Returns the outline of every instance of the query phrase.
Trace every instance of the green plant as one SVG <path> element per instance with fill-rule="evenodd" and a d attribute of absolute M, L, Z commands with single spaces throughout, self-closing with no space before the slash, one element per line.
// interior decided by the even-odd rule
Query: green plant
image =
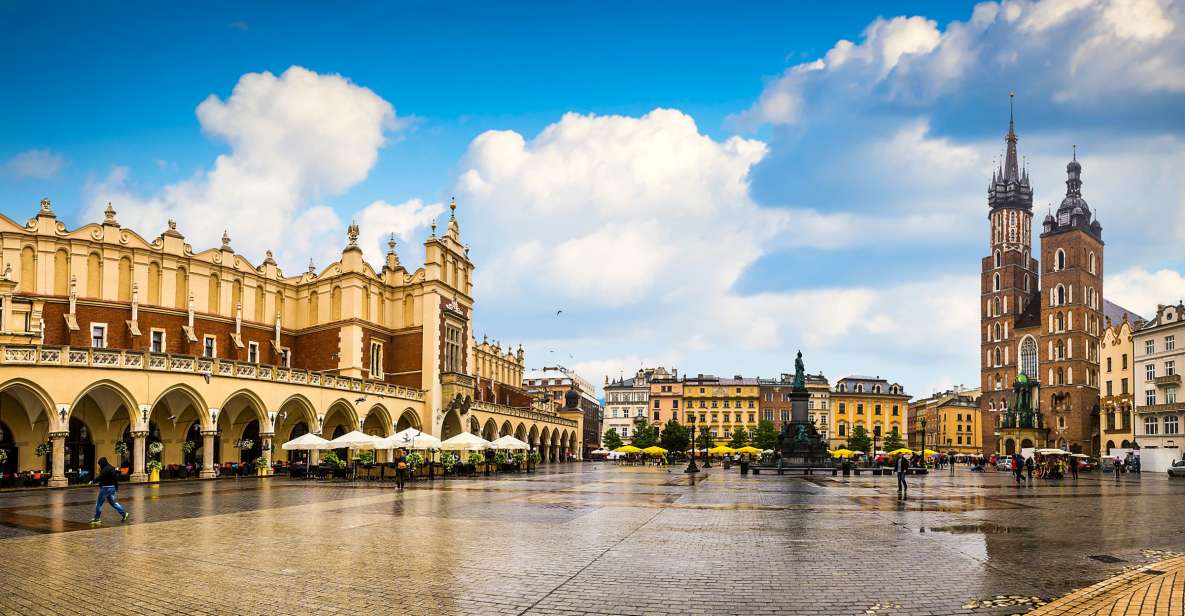
<path fill-rule="evenodd" d="M 883 449 L 886 451 L 893 451 L 905 447 L 905 445 L 901 439 L 897 428 L 893 428 L 885 438 L 883 445 Z"/>
<path fill-rule="evenodd" d="M 254 460 L 254 463 L 257 468 L 263 468 L 268 466 L 267 458 L 261 455 Z"/>
<path fill-rule="evenodd" d="M 148 443 L 147 450 L 149 454 L 154 455 L 160 454 L 163 449 L 163 444 L 158 441 L 154 441 L 156 442 Z"/>
<path fill-rule="evenodd" d="M 760 420 L 757 425 L 752 434 L 752 442 L 755 447 L 765 450 L 771 450 L 776 447 L 778 439 L 778 432 L 773 422 L 769 420 Z"/>
<path fill-rule="evenodd" d="M 458 456 L 455 454 L 446 452 L 441 455 L 441 463 L 447 473 L 451 473 L 455 467 L 458 461 Z"/>
<path fill-rule="evenodd" d="M 186 440 L 181 446 L 182 450 L 185 454 L 189 454 L 193 452 L 196 448 L 196 444 L 194 441 L 190 441 Z"/>
<path fill-rule="evenodd" d="M 2 464 L 6 462 L 8 458 L 7 450 L 1 449 L 0 450 L 0 464 Z"/>
<path fill-rule="evenodd" d="M 866 453 L 870 450 L 872 443 L 871 439 L 868 435 L 865 427 L 861 425 L 857 425 L 853 429 L 847 440 L 847 448 L 854 451 L 861 451 Z"/>
<path fill-rule="evenodd" d="M 526 459 L 526 453 L 522 451 L 518 451 L 513 454 L 513 461 L 517 464 L 522 464 Z"/>
<path fill-rule="evenodd" d="M 660 446 L 671 452 L 680 452 L 689 448 L 690 444 L 690 435 L 688 429 L 673 419 L 667 422 L 663 427 L 660 439 Z"/>
<path fill-rule="evenodd" d="M 148 472 L 152 472 L 155 471 L 159 472 L 163 467 L 162 463 L 157 460 L 151 460 L 146 463 L 145 467 Z"/>
<path fill-rule="evenodd" d="M 345 468 L 345 462 L 333 451 L 328 451 L 322 458 L 322 463 L 338 468 Z"/>
<path fill-rule="evenodd" d="M 412 452 L 405 457 L 405 461 L 409 468 L 409 469 L 413 471 L 424 464 L 424 459 L 422 455 L 416 452 Z"/>
<path fill-rule="evenodd" d="M 750 436 L 747 430 L 742 427 L 737 427 L 731 436 L 729 446 L 735 449 L 743 447 L 748 444 Z"/>
<path fill-rule="evenodd" d="M 236 448 L 243 450 L 251 449 L 254 445 L 254 441 L 251 439 L 242 439 L 236 442 Z"/>
<path fill-rule="evenodd" d="M 709 449 L 716 446 L 711 434 L 710 429 L 702 428 L 697 432 L 696 439 L 696 445 L 697 449 Z"/>
<path fill-rule="evenodd" d="M 41 457 L 49 455 L 52 451 L 52 444 L 49 442 L 44 442 L 37 445 L 35 449 L 35 454 L 37 457 Z"/>
<path fill-rule="evenodd" d="M 653 446 L 657 444 L 659 439 L 659 428 L 643 419 L 639 422 L 635 423 L 631 440 L 631 444 L 639 448 L 645 448 Z"/>
<path fill-rule="evenodd" d="M 123 440 L 115 441 L 114 448 L 115 452 L 121 456 L 127 455 L 128 450 L 128 446 L 127 442 Z"/>
<path fill-rule="evenodd" d="M 476 452 L 470 452 L 467 458 L 467 463 L 475 466 L 483 462 L 485 457 L 480 453 Z"/>
<path fill-rule="evenodd" d="M 603 436 L 603 445 L 606 449 L 613 450 L 623 446 L 623 442 L 616 429 L 611 428 L 605 432 Z"/>
<path fill-rule="evenodd" d="M 528 455 L 530 455 L 530 459 L 532 463 L 537 463 L 541 462 L 542 458 L 540 451 L 533 451 Z"/>
<path fill-rule="evenodd" d="M 496 451 L 494 458 L 494 462 L 499 465 L 506 464 L 510 462 L 510 457 L 506 451 Z"/>
<path fill-rule="evenodd" d="M 362 451 L 355 455 L 355 459 L 358 463 L 366 465 L 373 464 L 375 456 L 374 451 L 366 450 Z"/>

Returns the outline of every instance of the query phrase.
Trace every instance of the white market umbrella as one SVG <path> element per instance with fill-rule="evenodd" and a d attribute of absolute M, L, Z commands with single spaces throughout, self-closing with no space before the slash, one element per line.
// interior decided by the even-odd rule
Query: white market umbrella
<path fill-rule="evenodd" d="M 383 440 L 380 448 L 392 449 L 397 448 L 412 450 L 439 449 L 442 443 L 438 438 L 414 428 L 408 428 Z"/>
<path fill-rule="evenodd" d="M 376 449 L 379 442 L 383 438 L 363 433 L 360 431 L 354 430 L 336 438 L 329 442 L 330 448 L 333 449 L 345 448 L 353 450 L 369 450 Z"/>
<path fill-rule="evenodd" d="M 332 448 L 329 441 L 315 434 L 307 433 L 303 435 L 282 444 L 281 448 L 288 451 L 295 450 L 301 450 L 305 451 L 312 450 L 323 450 Z"/>
<path fill-rule="evenodd" d="M 480 437 L 467 432 L 462 432 L 444 441 L 440 445 L 440 449 L 448 451 L 465 450 L 473 450 L 478 451 L 490 448 L 492 443 Z"/>
<path fill-rule="evenodd" d="M 610 451 L 606 449 L 601 448 L 592 451 L 589 453 L 599 455 L 606 454 L 610 453 Z"/>
<path fill-rule="evenodd" d="M 493 441 L 491 444 L 494 449 L 501 450 L 527 450 L 530 448 L 529 444 L 518 439 L 511 435 L 505 435 Z"/>

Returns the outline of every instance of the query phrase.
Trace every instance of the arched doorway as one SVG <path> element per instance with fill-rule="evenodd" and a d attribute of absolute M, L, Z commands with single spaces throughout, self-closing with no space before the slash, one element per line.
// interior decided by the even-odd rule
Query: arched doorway
<path fill-rule="evenodd" d="M 1032 448 L 1034 445 L 1032 440 L 1026 438 L 1022 441 L 1021 445 L 1021 449 L 1030 448 Z"/>
<path fill-rule="evenodd" d="M 81 473 L 85 472 L 88 477 L 93 477 L 95 469 L 95 448 L 92 435 L 88 426 L 81 420 L 72 416 L 69 421 L 69 433 L 66 439 L 64 448 L 65 458 L 65 468 L 67 473 Z"/>
<path fill-rule="evenodd" d="M 493 419 L 488 419 L 482 429 L 481 435 L 485 440 L 492 441 L 497 439 L 499 435 L 497 429 L 496 424 Z"/>
<path fill-rule="evenodd" d="M 395 432 L 400 432 L 408 428 L 413 428 L 420 429 L 420 424 L 418 415 L 411 409 L 407 408 L 401 413 L 395 428 Z"/>
<path fill-rule="evenodd" d="M 345 428 L 345 426 L 339 424 L 332 430 L 331 437 L 327 440 L 332 440 L 344 435 L 348 432 Z M 343 461 L 347 460 L 349 452 L 348 448 L 340 448 L 332 450 L 338 458 Z"/>
<path fill-rule="evenodd" d="M 286 442 L 303 436 L 309 433 L 309 428 L 307 423 L 303 421 L 298 421 L 292 428 L 285 441 Z M 288 456 L 290 462 L 300 462 L 309 463 L 312 452 L 306 451 L 295 450 L 287 452 Z"/>
<path fill-rule="evenodd" d="M 474 415 L 470 415 L 468 425 L 469 425 L 468 432 L 474 435 L 481 435 L 482 429 L 478 420 Z"/>
<path fill-rule="evenodd" d="M 239 461 L 242 463 L 254 462 L 262 453 L 262 442 L 260 436 L 259 419 L 252 419 L 244 428 L 239 438 L 236 442 L 236 448 L 240 450 Z"/>
<path fill-rule="evenodd" d="M 447 412 L 442 422 L 441 435 L 441 440 L 446 440 L 462 432 L 461 421 L 459 415 L 455 410 Z"/>
<path fill-rule="evenodd" d="M 499 430 L 499 437 L 503 436 L 512 435 L 513 429 L 509 421 L 504 421 Z"/>
<path fill-rule="evenodd" d="M 1004 453 L 1008 455 L 1012 455 L 1016 453 L 1016 445 L 1013 439 L 1010 438 L 1005 440 L 1004 445 Z"/>
<path fill-rule="evenodd" d="M 0 471 L 6 475 L 16 473 L 18 468 L 18 452 L 14 438 L 13 433 L 7 424 L 0 422 L 0 450 L 4 451 L 6 455 L 6 459 L 0 466 Z"/>

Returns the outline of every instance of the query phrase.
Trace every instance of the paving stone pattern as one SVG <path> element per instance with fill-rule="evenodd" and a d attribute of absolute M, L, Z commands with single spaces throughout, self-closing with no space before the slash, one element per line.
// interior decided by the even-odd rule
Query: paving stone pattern
<path fill-rule="evenodd" d="M 1018 488 L 1005 473 L 942 472 L 911 480 L 910 498 L 900 502 L 893 477 L 745 477 L 716 467 L 694 478 L 660 469 L 586 463 L 555 465 L 528 476 L 419 482 L 401 494 L 388 485 L 249 479 L 122 486 L 119 499 L 132 513 L 125 526 L 107 509 L 103 527 L 89 527 L 95 489 L 46 490 L 0 493 L 0 614 L 529 614 L 584 615 L 594 614 L 995 615 L 1024 613 L 1074 591 L 1185 551 L 1179 516 L 1185 481 L 1156 476 L 1097 476 Z"/>

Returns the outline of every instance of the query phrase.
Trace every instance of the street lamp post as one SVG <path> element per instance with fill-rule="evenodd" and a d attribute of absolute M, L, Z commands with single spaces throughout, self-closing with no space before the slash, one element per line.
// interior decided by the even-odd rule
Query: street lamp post
<path fill-rule="evenodd" d="M 920 457 L 923 468 L 925 467 L 925 450 L 926 428 L 927 420 L 925 416 L 920 417 L 921 431 L 921 444 Z"/>
<path fill-rule="evenodd" d="M 877 444 L 879 435 L 876 429 L 874 427 L 873 436 L 873 442 L 872 455 L 870 460 L 875 467 L 875 461 L 877 457 Z"/>
<path fill-rule="evenodd" d="M 688 415 L 691 431 L 691 454 L 688 465 L 684 472 L 687 473 L 697 473 L 701 471 L 696 464 L 695 458 L 696 450 L 696 430 L 695 417 L 692 413 Z"/>

